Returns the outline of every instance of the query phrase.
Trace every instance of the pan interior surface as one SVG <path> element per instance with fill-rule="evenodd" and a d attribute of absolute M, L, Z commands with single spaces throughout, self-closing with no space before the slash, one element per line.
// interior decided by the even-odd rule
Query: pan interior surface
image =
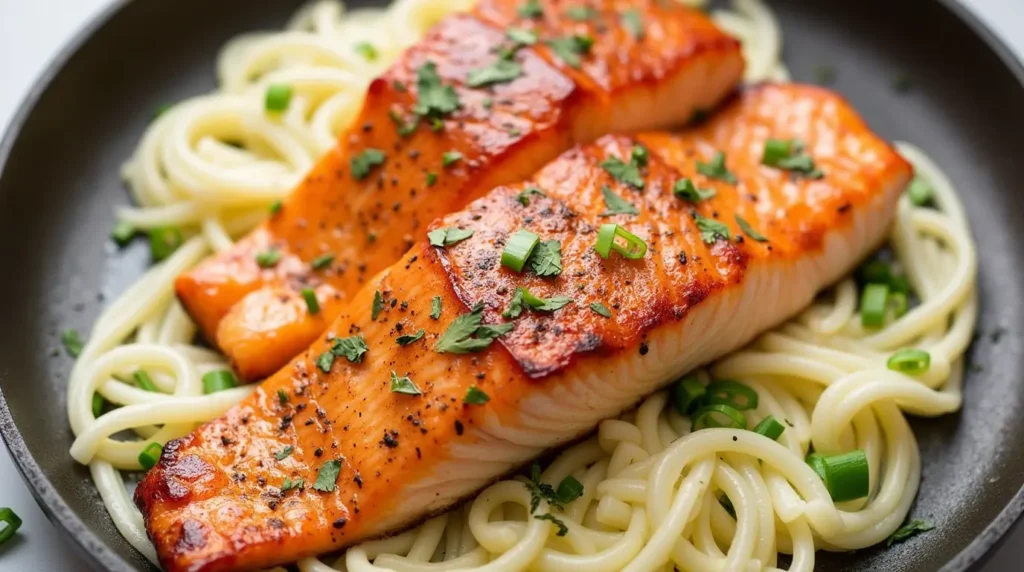
<path fill-rule="evenodd" d="M 118 171 L 159 106 L 213 89 L 216 51 L 227 39 L 243 31 L 280 28 L 300 3 L 275 0 L 178 0 L 137 0 L 124 4 L 94 29 L 17 119 L 0 152 L 0 253 L 18 276 L 0 283 L 0 298 L 8 301 L 0 349 L 0 387 L 10 412 L 0 416 L 11 451 L 47 512 L 73 536 L 99 569 L 147 569 L 152 566 L 126 543 L 111 523 L 86 470 L 66 454 L 73 438 L 66 422 L 64 389 L 72 364 L 60 349 L 60 333 L 67 327 L 86 333 L 104 306 L 141 274 L 150 259 L 143 240 L 119 251 L 107 240 L 115 207 L 129 201 Z M 779 0 L 772 3 L 784 31 L 784 58 L 796 81 L 814 81 L 825 67 L 836 71 L 831 87 L 845 95 L 883 138 L 912 141 L 930 153 L 962 191 L 980 255 L 981 315 L 965 381 L 965 402 L 960 414 L 912 421 L 923 457 L 923 482 L 911 516 L 928 519 L 936 529 L 893 548 L 876 547 L 851 554 L 818 554 L 820 569 L 842 571 L 885 569 L 903 571 L 963 570 L 982 557 L 1021 510 L 1024 463 L 1024 420 L 1019 379 L 1024 375 L 1024 349 L 1018 324 L 1024 323 L 1024 266 L 1024 225 L 1015 224 L 1015 213 L 1024 212 L 1024 197 L 1018 191 L 1017 151 L 1024 148 L 1024 75 L 986 43 L 983 30 L 971 28 L 953 9 L 931 1 L 833 3 Z"/>

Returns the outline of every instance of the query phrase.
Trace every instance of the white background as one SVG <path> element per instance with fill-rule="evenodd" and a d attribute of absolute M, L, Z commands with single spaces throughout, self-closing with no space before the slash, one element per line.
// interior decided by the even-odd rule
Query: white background
<path fill-rule="evenodd" d="M 77 29 L 114 0 L 0 0 L 0 131 L 4 130 L 31 84 L 46 64 Z M 5 446 L 0 443 L 0 506 L 11 506 L 24 521 L 17 539 L 0 548 L 0 571 L 72 571 L 85 568 L 73 552 L 73 548 L 45 518 L 15 469 Z M 1018 57 L 1024 59 L 1024 0 L 959 0 L 970 7 L 1011 46 Z M 1024 527 L 1020 527 L 983 570 L 987 572 L 1021 569 L 1020 564 L 1024 556 Z"/>

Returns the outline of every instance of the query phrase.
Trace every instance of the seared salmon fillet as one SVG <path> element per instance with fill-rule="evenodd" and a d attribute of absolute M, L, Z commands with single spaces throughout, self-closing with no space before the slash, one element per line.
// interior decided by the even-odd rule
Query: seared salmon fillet
<path fill-rule="evenodd" d="M 549 0 L 532 3 L 528 12 L 518 0 L 484 0 L 473 15 L 456 15 L 441 22 L 384 75 L 371 83 L 363 110 L 352 127 L 267 222 L 226 252 L 214 256 L 176 281 L 177 295 L 206 337 L 226 354 L 243 380 L 258 380 L 272 373 L 309 345 L 345 307 L 345 301 L 377 273 L 399 259 L 423 234 L 427 224 L 501 184 L 520 181 L 570 147 L 603 134 L 682 125 L 697 112 L 711 108 L 737 85 L 744 67 L 738 43 L 720 31 L 701 12 L 659 0 L 590 0 L 587 20 L 569 18 L 566 12 L 583 4 Z M 300 291 L 312 288 L 321 311 L 311 315 Z"/>
<path fill-rule="evenodd" d="M 169 444 L 134 493 L 164 567 L 171 571 L 210 571 L 271 565 L 337 549 L 405 527 L 468 496 L 551 448 L 570 442 L 690 370 L 738 348 L 808 305 L 817 291 L 843 276 L 884 239 L 899 196 L 913 174 L 910 165 L 869 129 L 848 104 L 828 90 L 795 85 L 766 85 L 748 90 L 707 123 L 680 134 L 609 135 L 565 153 L 524 182 L 498 188 L 430 225 L 434 244 L 451 235 L 463 240 L 439 247 L 421 238 L 399 262 L 375 276 L 339 310 L 337 320 L 301 355 L 263 383 L 249 399 L 187 436 Z M 631 260 L 613 250 L 606 259 L 594 249 L 604 224 L 617 225 L 647 245 L 643 256 Z M 523 228 L 537 234 L 546 252 L 517 272 L 500 262 L 503 250 Z M 784 168 L 761 163 L 768 139 L 785 141 Z M 515 305 L 519 287 L 558 308 Z"/>

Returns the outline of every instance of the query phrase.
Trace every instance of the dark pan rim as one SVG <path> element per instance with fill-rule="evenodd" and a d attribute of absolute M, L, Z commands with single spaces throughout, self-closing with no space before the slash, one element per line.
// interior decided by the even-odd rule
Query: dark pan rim
<path fill-rule="evenodd" d="M 91 565 L 115 572 L 133 572 L 135 568 L 119 556 L 76 515 L 58 493 L 33 457 L 15 424 L 2 389 L 0 389 L 0 434 L 9 450 L 17 468 L 43 512 L 51 522 L 64 530 L 74 541 L 81 554 L 86 555 Z M 102 28 L 132 0 L 116 0 L 90 20 L 64 45 L 40 74 L 20 103 L 0 143 L 0 174 L 4 170 L 15 142 L 20 135 L 23 126 L 39 99 L 72 56 L 101 28 Z M 1024 511 L 1024 487 L 1022 487 L 989 525 L 969 544 L 941 569 L 942 572 L 962 572 L 975 569 L 986 561 Z M 939 0 L 937 3 L 953 14 L 986 44 L 1024 89 L 1024 62 L 1017 58 L 1008 45 L 971 11 L 956 0 Z"/>

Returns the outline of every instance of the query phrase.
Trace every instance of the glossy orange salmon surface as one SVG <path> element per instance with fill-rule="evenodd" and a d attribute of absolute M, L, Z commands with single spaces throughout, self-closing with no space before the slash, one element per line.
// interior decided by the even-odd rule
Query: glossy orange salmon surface
<path fill-rule="evenodd" d="M 884 239 L 898 198 L 913 174 L 908 163 L 871 131 L 841 98 L 820 88 L 771 84 L 748 90 L 706 123 L 683 133 L 609 136 L 570 150 L 523 182 L 497 188 L 431 225 L 431 238 L 420 237 L 398 262 L 375 276 L 339 308 L 336 319 L 311 346 L 226 414 L 167 447 L 134 493 L 164 567 L 173 572 L 260 568 L 338 549 L 406 527 L 469 496 L 550 449 L 572 441 L 688 371 L 737 348 L 800 311 L 820 289 L 843 276 Z M 502 252 L 519 231 L 530 231 L 541 241 L 518 272 L 501 262 Z M 637 238 L 630 246 L 604 257 L 594 248 L 603 225 L 612 224 Z M 787 142 L 785 167 L 762 162 L 770 139 Z"/>
<path fill-rule="evenodd" d="M 256 380 L 273 373 L 312 342 L 343 309 L 347 299 L 379 272 L 399 259 L 423 235 L 432 219 L 457 209 L 500 184 L 522 180 L 572 145 L 606 133 L 681 126 L 696 112 L 711 108 L 736 86 L 744 70 L 738 43 L 717 29 L 703 14 L 674 2 L 603 0 L 586 3 L 547 0 L 529 4 L 507 0 L 484 0 L 473 14 L 448 17 L 369 87 L 364 107 L 355 123 L 268 221 L 228 251 L 214 256 L 176 280 L 177 295 L 204 334 L 226 354 L 243 380 Z M 321 311 L 311 316 L 301 292 L 313 288 Z M 273 252 L 281 255 L 274 263 L 260 267 L 259 254 Z M 586 4 L 590 14 L 584 21 L 566 14 Z"/>

